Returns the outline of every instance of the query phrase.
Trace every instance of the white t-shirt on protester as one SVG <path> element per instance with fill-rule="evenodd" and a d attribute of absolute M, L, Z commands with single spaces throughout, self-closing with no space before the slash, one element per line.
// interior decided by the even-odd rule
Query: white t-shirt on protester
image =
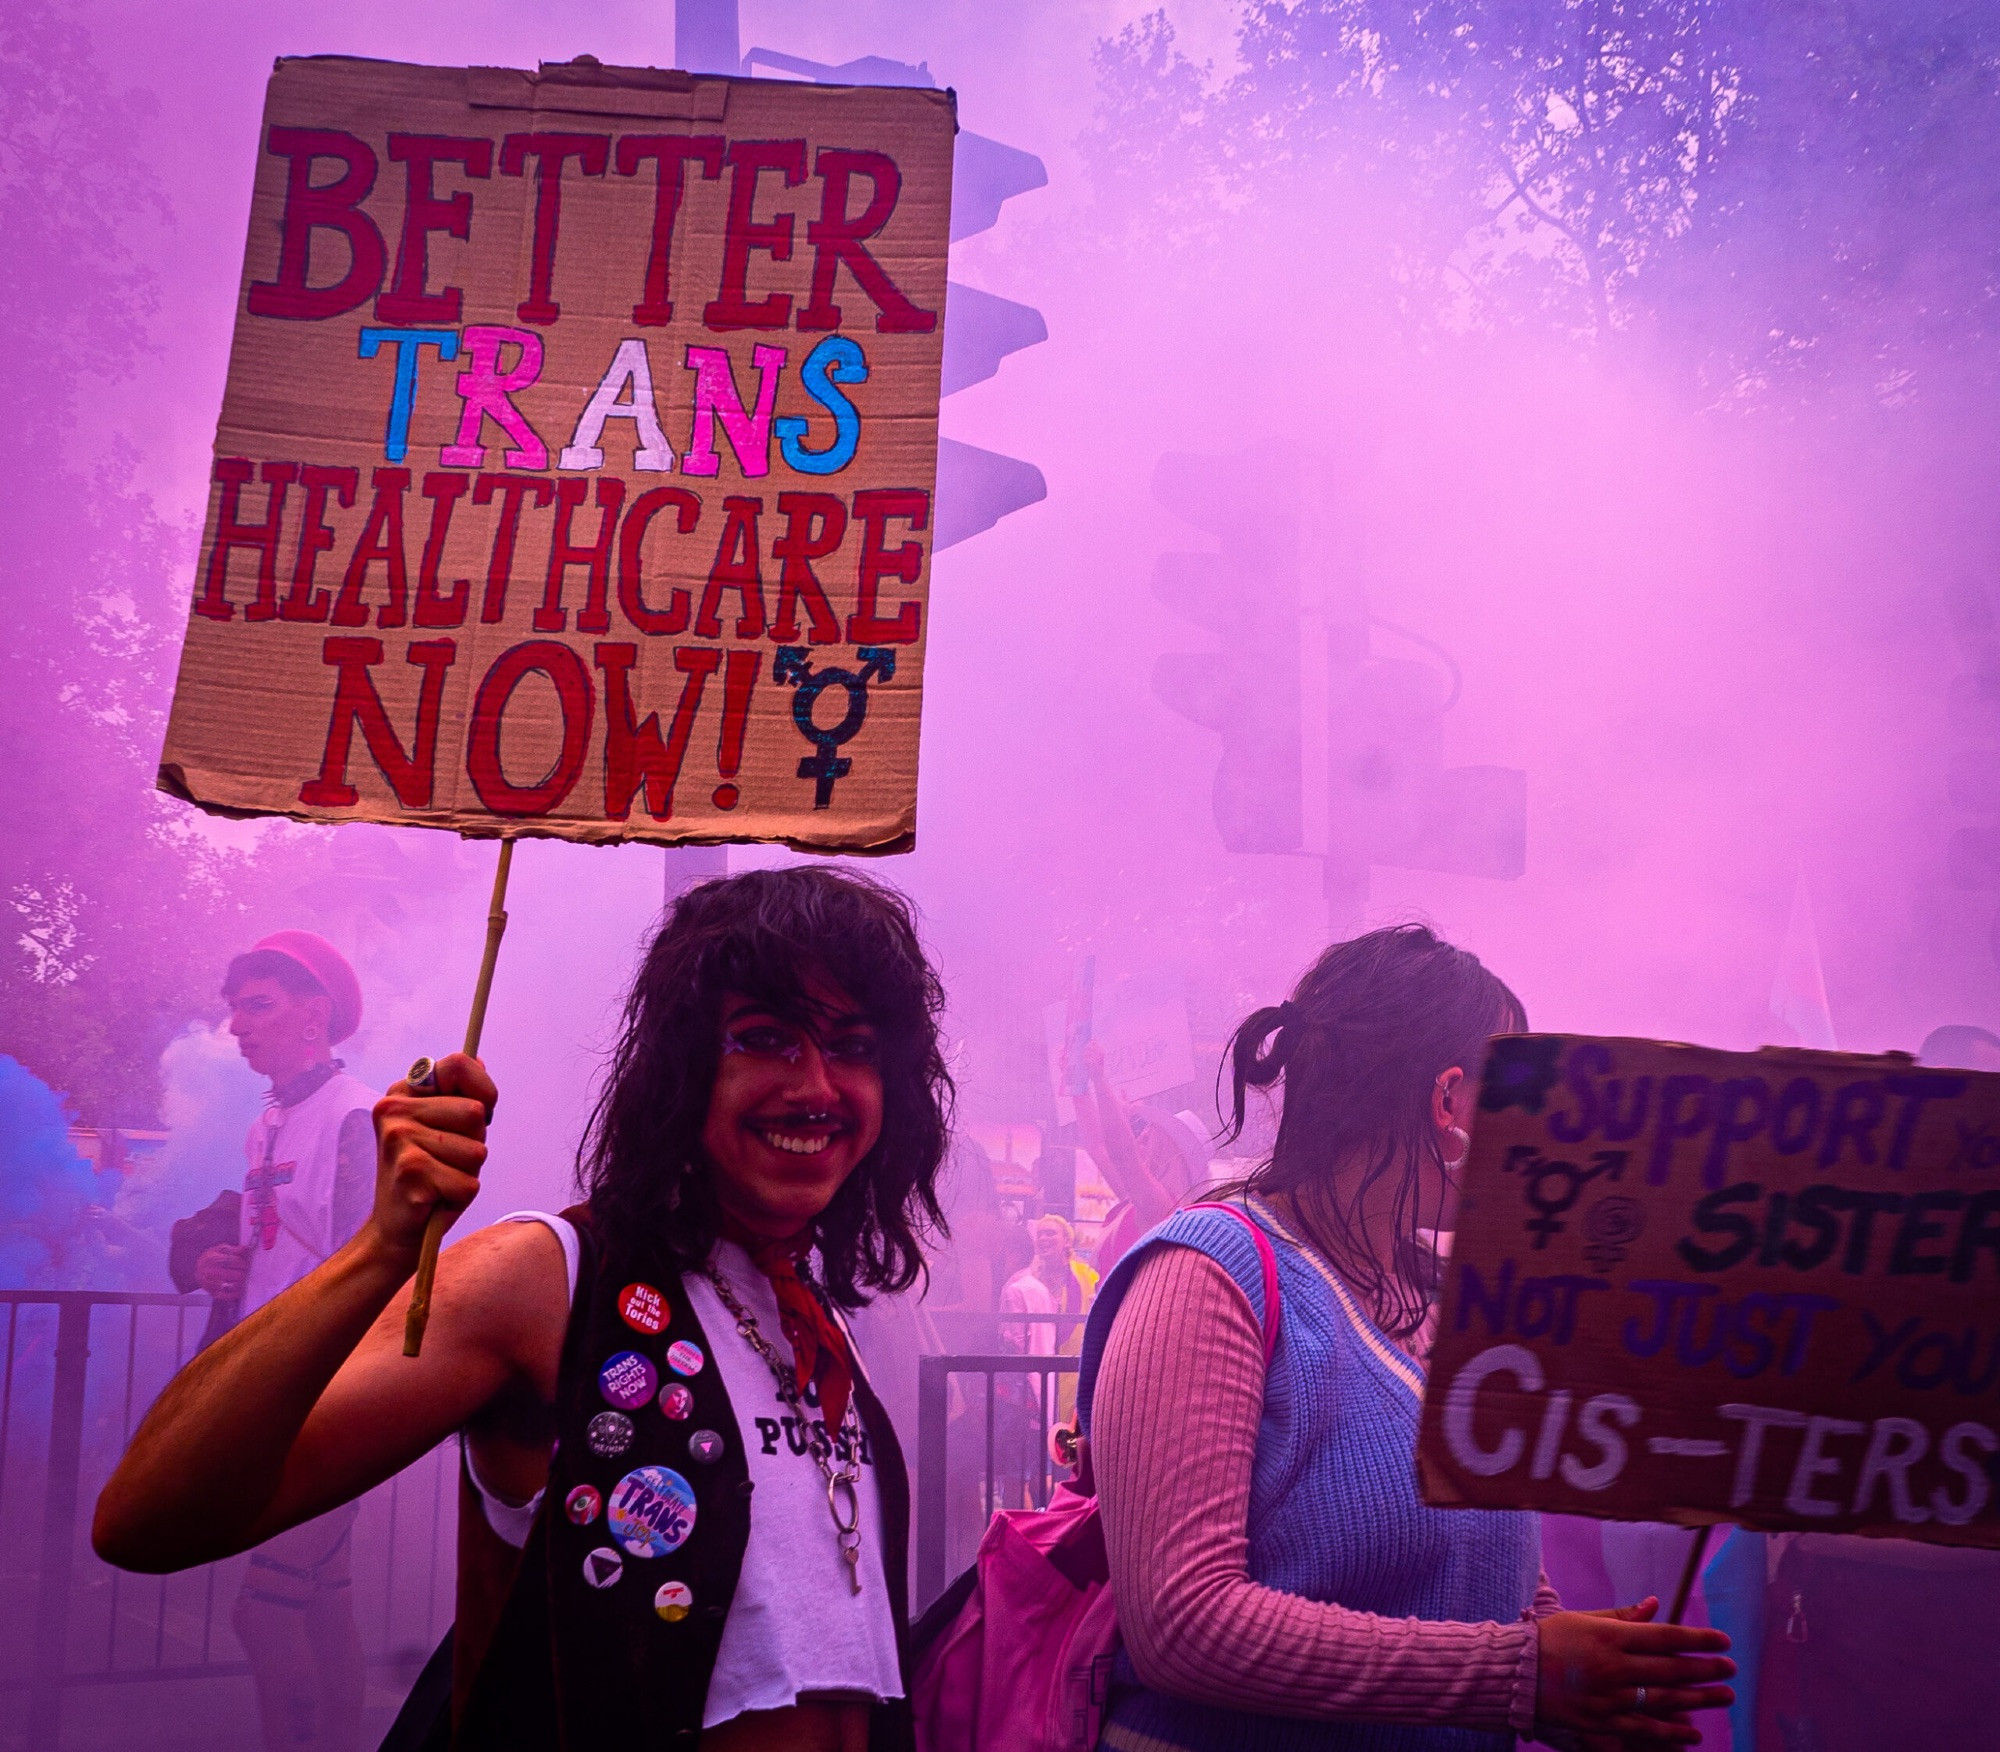
<path fill-rule="evenodd" d="M 250 1250 L 243 1290 L 236 1318 L 244 1319 L 322 1264 L 349 1236 L 334 1231 L 341 1129 L 351 1112 L 367 1113 L 381 1097 L 344 1070 L 337 1070 L 318 1089 L 290 1107 L 271 1106 L 251 1125 L 245 1143 L 246 1171 L 239 1218 L 239 1242 Z"/>
<path fill-rule="evenodd" d="M 709 1688 L 702 1726 L 714 1728 L 744 1712 L 791 1706 L 802 1692 L 840 1691 L 890 1700 L 903 1696 L 893 1619 L 882 1564 L 882 1517 L 871 1454 L 862 1455 L 860 1595 L 854 1594 L 828 1506 L 826 1480 L 767 1363 L 736 1330 L 736 1322 L 704 1275 L 689 1273 L 684 1281 L 747 1445 L 752 1494 L 749 1538 Z M 788 1356 L 775 1294 L 740 1246 L 718 1244 L 716 1266 L 781 1358 Z M 516 1547 L 524 1545 L 542 1496 L 517 1506 L 494 1494 L 478 1476 L 467 1457 L 470 1474 L 493 1530 Z M 538 1222 L 553 1230 L 563 1245 L 572 1302 L 578 1274 L 577 1236 L 565 1218 L 523 1210 L 500 1217 L 499 1222 Z"/>
<path fill-rule="evenodd" d="M 725 1626 L 704 1712 L 703 1727 L 714 1727 L 744 1712 L 790 1706 L 802 1692 L 844 1691 L 887 1700 L 903 1696 L 892 1611 L 883 1570 L 882 1514 L 872 1455 L 864 1448 L 861 1470 L 861 1592 L 854 1594 L 829 1509 L 826 1478 L 811 1450 L 813 1435 L 825 1428 L 816 1416 L 811 1431 L 801 1431 L 766 1361 L 736 1330 L 736 1323 L 705 1276 L 691 1272 L 683 1279 L 694 1310 L 707 1335 L 745 1443 L 753 1488 L 749 1537 L 738 1586 Z M 780 1358 L 789 1358 L 774 1290 L 740 1247 L 722 1241 L 714 1257 L 718 1270 Z"/>

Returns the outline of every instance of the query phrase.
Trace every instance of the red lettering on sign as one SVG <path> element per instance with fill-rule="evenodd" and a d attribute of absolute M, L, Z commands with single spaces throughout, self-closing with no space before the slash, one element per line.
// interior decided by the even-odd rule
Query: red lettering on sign
<path fill-rule="evenodd" d="M 716 809 L 733 810 L 741 796 L 735 781 L 740 765 L 754 687 L 761 672 L 762 654 L 754 649 L 730 651 L 727 656 L 722 719 L 717 748 L 717 767 L 720 780 L 710 798 Z"/>
<path fill-rule="evenodd" d="M 657 712 L 637 721 L 630 689 L 630 674 L 639 647 L 629 644 L 599 644 L 595 648 L 596 665 L 604 672 L 607 716 L 605 755 L 605 814 L 610 819 L 627 820 L 633 798 L 643 784 L 647 811 L 656 821 L 671 818 L 674 792 L 707 679 L 721 666 L 722 652 L 712 647 L 680 647 L 674 651 L 675 668 L 685 677 L 670 727 L 663 741 Z"/>
<path fill-rule="evenodd" d="M 856 644 L 913 643 L 919 635 L 921 604 L 904 600 L 893 619 L 881 617 L 877 607 L 880 581 L 885 577 L 913 583 L 921 571 L 923 548 L 915 542 L 903 542 L 892 550 L 885 547 L 887 526 L 891 520 L 906 520 L 913 533 L 927 528 L 930 496 L 918 489 L 877 489 L 855 493 L 852 513 L 865 526 L 858 564 L 856 611 L 848 618 L 847 641 Z"/>
<path fill-rule="evenodd" d="M 770 632 L 773 639 L 790 644 L 798 639 L 797 609 L 803 601 L 810 626 L 810 642 L 818 644 L 839 642 L 840 624 L 810 562 L 836 552 L 844 538 L 848 520 L 846 509 L 838 495 L 789 491 L 778 496 L 777 509 L 788 518 L 785 532 L 774 540 L 771 553 L 782 562 L 775 619 Z"/>
<path fill-rule="evenodd" d="M 535 631 L 563 631 L 568 613 L 562 606 L 562 588 L 567 567 L 580 564 L 588 567 L 587 600 L 577 619 L 578 632 L 601 633 L 609 630 L 608 599 L 612 544 L 625 487 L 616 477 L 600 476 L 596 486 L 596 503 L 601 512 L 598 534 L 590 543 L 578 544 L 570 540 L 571 519 L 589 493 L 590 481 L 578 478 L 564 479 L 557 484 L 557 503 L 543 602 L 533 613 L 532 624 Z"/>
<path fill-rule="evenodd" d="M 401 502 L 410 480 L 409 469 L 375 469 L 370 480 L 376 495 L 348 565 L 331 614 L 331 625 L 350 627 L 365 625 L 368 611 L 361 597 L 370 565 L 384 563 L 387 597 L 377 613 L 377 628 L 387 629 L 403 626 L 407 619 L 407 575 Z"/>
<path fill-rule="evenodd" d="M 204 580 L 203 592 L 194 605 L 194 613 L 213 620 L 230 620 L 236 611 L 226 596 L 228 555 L 239 547 L 258 551 L 257 596 L 245 609 L 246 620 L 261 621 L 276 617 L 276 566 L 284 500 L 289 484 L 298 476 L 297 464 L 265 461 L 258 472 L 268 491 L 266 518 L 260 523 L 243 523 L 240 514 L 240 491 L 252 480 L 253 464 L 246 458 L 224 458 L 214 464 L 214 478 L 221 486 L 214 542 Z"/>
<path fill-rule="evenodd" d="M 743 608 L 734 628 L 736 638 L 753 639 L 762 635 L 766 622 L 762 593 L 757 521 L 763 503 L 759 498 L 732 496 L 724 500 L 726 523 L 693 626 L 697 637 L 721 638 L 719 609 L 723 590 L 734 589 L 740 593 Z"/>
<path fill-rule="evenodd" d="M 883 230 L 900 196 L 900 167 L 886 154 L 870 151 L 824 148 L 815 157 L 815 171 L 824 181 L 821 216 L 807 225 L 807 237 L 815 250 L 810 300 L 796 318 L 799 330 L 833 330 L 842 324 L 842 310 L 833 300 L 839 269 L 844 264 L 877 308 L 876 331 L 930 333 L 937 327 L 937 313 L 920 309 L 905 296 L 863 244 Z M 871 194 L 866 208 L 857 216 L 848 215 L 851 181 L 857 174 L 871 180 Z"/>
<path fill-rule="evenodd" d="M 432 472 L 423 476 L 422 493 L 433 502 L 432 520 L 421 558 L 413 624 L 421 629 L 463 626 L 468 611 L 470 580 L 459 578 L 448 596 L 441 593 L 439 575 L 445 542 L 456 503 L 467 491 L 472 477 L 464 473 Z"/>
<path fill-rule="evenodd" d="M 633 322 L 647 327 L 670 323 L 674 309 L 670 295 L 670 261 L 672 240 L 685 186 L 685 169 L 690 160 L 700 163 L 705 180 L 719 179 L 726 143 L 722 136 L 626 135 L 617 141 L 615 167 L 619 175 L 632 177 L 649 157 L 657 163 L 654 219 L 642 299 L 632 310 Z"/>
<path fill-rule="evenodd" d="M 749 301 L 747 278 L 752 251 L 768 252 L 774 261 L 788 261 L 792 255 L 794 219 L 789 212 L 761 222 L 752 218 L 759 178 L 766 170 L 781 172 L 786 188 L 797 187 L 806 175 L 806 141 L 735 141 L 727 153 L 732 175 L 718 296 L 704 307 L 704 324 L 715 331 L 783 328 L 791 317 L 791 295 L 777 292 L 755 303 Z"/>
<path fill-rule="evenodd" d="M 537 508 L 546 507 L 554 497 L 556 484 L 544 477 L 483 473 L 475 480 L 472 495 L 475 506 L 489 503 L 497 493 L 502 501 L 490 557 L 481 615 L 482 624 L 498 624 L 503 618 L 523 499 L 531 496 Z"/>
<path fill-rule="evenodd" d="M 282 620 L 313 623 L 327 620 L 332 598 L 331 590 L 313 588 L 318 555 L 332 547 L 336 533 L 323 522 L 327 496 L 330 491 L 342 508 L 353 508 L 358 488 L 358 469 L 309 464 L 302 466 L 299 479 L 305 494 L 292 586 L 279 608 Z"/>
<path fill-rule="evenodd" d="M 386 262 L 386 249 L 379 230 L 360 206 L 373 187 L 379 165 L 373 150 L 360 139 L 344 131 L 275 127 L 269 131 L 267 151 L 289 159 L 277 275 L 273 281 L 253 283 L 248 292 L 249 314 L 290 320 L 324 320 L 357 308 L 380 289 Z M 346 239 L 350 257 L 347 272 L 332 286 L 312 287 L 309 274 L 312 234 L 321 229 L 337 231 Z M 346 168 L 334 182 L 316 186 L 311 182 L 313 163 L 320 158 L 338 159 Z"/>
<path fill-rule="evenodd" d="M 482 680 L 475 697 L 468 739 L 467 770 L 479 799 L 495 814 L 522 817 L 546 816 L 569 794 L 581 773 L 594 721 L 595 695 L 591 680 L 578 655 L 566 645 L 547 640 L 519 643 L 500 655 Z M 562 723 L 562 744 L 550 771 L 536 784 L 517 786 L 508 780 L 502 768 L 500 746 L 503 718 L 518 686 L 531 672 L 545 674 L 556 688 Z"/>
<path fill-rule="evenodd" d="M 388 158 L 406 165 L 406 191 L 403 226 L 391 288 L 376 299 L 375 311 L 381 321 L 399 324 L 456 323 L 461 315 L 462 293 L 456 286 L 428 292 L 427 234 L 436 230 L 463 241 L 469 238 L 472 209 L 472 194 L 462 190 L 447 197 L 438 197 L 433 187 L 433 168 L 439 162 L 460 164 L 468 178 L 488 179 L 494 154 L 491 139 L 391 133 L 387 140 Z"/>
<path fill-rule="evenodd" d="M 655 488 L 641 495 L 626 513 L 619 537 L 619 570 L 618 597 L 621 610 L 635 629 L 647 635 L 676 634 L 687 630 L 692 607 L 688 590 L 675 587 L 664 610 L 653 609 L 643 599 L 642 542 L 653 517 L 670 505 L 676 509 L 676 532 L 685 535 L 695 530 L 702 506 L 698 496 L 682 488 Z"/>
<path fill-rule="evenodd" d="M 348 782 L 347 772 L 353 727 L 359 723 L 369 753 L 403 807 L 417 809 L 430 807 L 445 674 L 456 658 L 454 640 L 416 642 L 406 647 L 405 661 L 424 670 L 410 752 L 405 754 L 369 671 L 384 658 L 383 642 L 376 638 L 330 636 L 323 643 L 323 662 L 338 668 L 338 679 L 320 773 L 300 787 L 299 802 L 316 807 L 352 807 L 358 800 L 358 790 Z"/>
<path fill-rule="evenodd" d="M 553 270 L 559 234 L 562 168 L 569 158 L 577 158 L 583 175 L 603 176 L 608 161 L 609 135 L 551 132 L 506 135 L 502 145 L 500 167 L 503 175 L 521 177 L 529 156 L 537 160 L 535 205 L 528 297 L 517 306 L 518 320 L 544 326 L 555 323 L 561 308 L 552 296 Z"/>

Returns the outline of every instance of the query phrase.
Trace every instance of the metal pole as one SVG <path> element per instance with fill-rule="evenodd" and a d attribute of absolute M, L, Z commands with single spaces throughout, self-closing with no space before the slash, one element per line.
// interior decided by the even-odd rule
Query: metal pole
<path fill-rule="evenodd" d="M 675 49 L 677 66 L 688 72 L 738 74 L 741 70 L 740 30 L 737 0 L 675 0 Z"/>
<path fill-rule="evenodd" d="M 949 1360 L 942 1357 L 919 1357 L 916 1544 L 917 1556 L 917 1611 L 921 1611 L 945 1589 L 947 1556 L 947 1465 Z"/>
<path fill-rule="evenodd" d="M 56 1752 L 60 1741 L 70 1591 L 74 1560 L 91 1304 L 88 1292 L 60 1294 L 41 1559 L 37 1597 L 34 1661 L 29 1700 L 26 1743 L 29 1752 Z"/>
<path fill-rule="evenodd" d="M 1676 1625 L 1681 1624 L 1695 1582 L 1699 1574 L 1703 1557 L 1714 1529 L 1712 1525 L 1704 1525 L 1695 1531 L 1677 1588 L 1667 1622 Z"/>

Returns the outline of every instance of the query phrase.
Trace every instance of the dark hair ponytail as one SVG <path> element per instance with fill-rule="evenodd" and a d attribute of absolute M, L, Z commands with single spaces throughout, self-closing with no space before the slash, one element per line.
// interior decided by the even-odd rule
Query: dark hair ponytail
<path fill-rule="evenodd" d="M 1307 970 L 1286 1002 L 1256 1010 L 1235 1032 L 1228 1052 L 1233 1098 L 1228 1140 L 1242 1134 L 1248 1090 L 1282 1085 L 1282 1115 L 1272 1155 L 1243 1180 L 1245 1190 L 1315 1194 L 1298 1204 L 1309 1237 L 1364 1300 L 1380 1326 L 1393 1337 L 1406 1337 L 1421 1327 L 1436 1291 L 1437 1264 L 1418 1230 L 1438 1227 L 1443 1211 L 1421 1209 L 1424 1158 L 1442 1170 L 1430 1113 L 1436 1078 L 1457 1065 L 1476 1079 L 1489 1036 L 1526 1029 L 1526 1013 L 1518 998 L 1474 956 L 1445 942 L 1426 926 L 1402 924 L 1332 945 Z M 1392 1232 L 1387 1262 L 1366 1234 L 1362 1209 L 1379 1183 L 1394 1178 Z"/>
<path fill-rule="evenodd" d="M 1249 1087 L 1267 1088 L 1278 1080 L 1298 1043 L 1297 1013 L 1290 1001 L 1259 1009 L 1241 1024 L 1232 1038 L 1230 1052 L 1233 1077 L 1232 1122 L 1225 1136 L 1232 1139 L 1240 1135 L 1244 1126 L 1246 1092 Z"/>

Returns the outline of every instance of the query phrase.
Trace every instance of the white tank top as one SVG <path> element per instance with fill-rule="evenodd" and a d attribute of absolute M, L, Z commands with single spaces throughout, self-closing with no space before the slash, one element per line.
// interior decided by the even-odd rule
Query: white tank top
<path fill-rule="evenodd" d="M 736 1329 L 736 1324 L 705 1277 L 690 1273 L 684 1281 L 696 1315 L 707 1334 L 744 1441 L 753 1489 L 749 1538 L 705 1703 L 703 1727 L 715 1727 L 746 1711 L 788 1707 L 804 1692 L 844 1692 L 886 1700 L 903 1695 L 893 1618 L 883 1570 L 882 1514 L 871 1454 L 863 1458 L 861 1594 L 854 1594 L 835 1540 L 824 1477 L 768 1366 Z M 721 1242 L 715 1263 L 739 1300 L 784 1355 L 779 1310 L 771 1286 L 740 1248 Z M 479 1479 L 468 1454 L 468 1471 L 493 1531 L 516 1546 L 524 1545 L 542 1496 L 518 1506 L 494 1495 Z M 523 1210 L 499 1220 L 543 1222 L 564 1245 L 572 1301 L 577 1281 L 577 1237 L 565 1218 Z"/>
<path fill-rule="evenodd" d="M 245 1318 L 320 1265 L 334 1251 L 333 1206 L 341 1126 L 350 1112 L 371 1110 L 379 1096 L 351 1075 L 337 1071 L 325 1084 L 291 1108 L 272 1106 L 250 1128 L 245 1143 L 246 1167 L 238 1239 L 251 1250 L 239 1315 Z"/>

